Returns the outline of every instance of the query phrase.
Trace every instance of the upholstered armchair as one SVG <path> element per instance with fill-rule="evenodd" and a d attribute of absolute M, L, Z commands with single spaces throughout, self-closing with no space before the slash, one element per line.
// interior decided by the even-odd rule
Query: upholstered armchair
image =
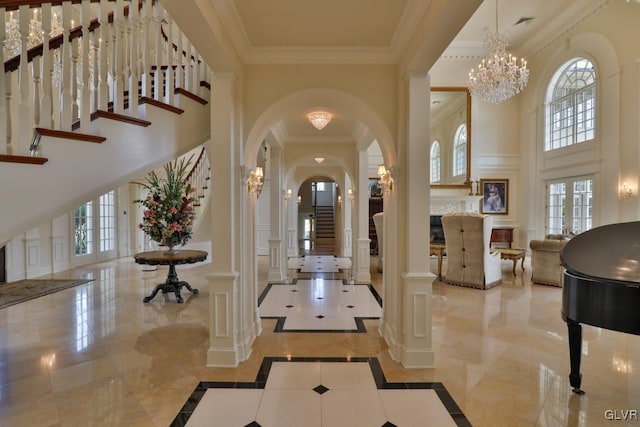
<path fill-rule="evenodd" d="M 544 240 L 530 240 L 532 274 L 531 281 L 533 283 L 562 287 L 564 270 L 561 264 L 560 258 L 560 254 L 570 237 L 565 235 L 556 234 L 552 235 L 546 235 Z"/>
<path fill-rule="evenodd" d="M 490 240 L 492 228 L 492 220 L 491 216 L 470 212 L 457 212 L 443 215 L 442 222 L 445 238 L 447 258 L 447 268 L 443 281 L 449 284 L 484 289 L 488 289 L 501 283 L 502 279 L 500 252 L 490 253 Z"/>

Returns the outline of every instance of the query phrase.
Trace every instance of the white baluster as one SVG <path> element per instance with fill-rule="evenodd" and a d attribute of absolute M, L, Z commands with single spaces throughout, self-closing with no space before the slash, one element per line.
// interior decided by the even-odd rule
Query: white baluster
<path fill-rule="evenodd" d="M 201 68 L 201 64 L 202 62 L 199 54 L 194 50 L 195 64 L 195 69 L 194 82 L 193 93 L 199 95 L 200 95 Z"/>
<path fill-rule="evenodd" d="M 33 79 L 34 92 L 33 101 L 33 122 L 35 126 L 40 127 L 40 102 L 41 98 L 40 89 L 40 82 L 41 84 L 40 73 L 41 69 L 40 66 L 40 62 L 41 58 L 38 56 L 34 56 L 32 65 Z"/>
<path fill-rule="evenodd" d="M 91 19 L 90 0 L 82 0 L 81 5 L 82 34 L 81 43 L 82 48 L 81 51 L 82 55 L 81 59 L 81 87 L 80 110 L 80 122 L 82 127 L 89 126 L 91 111 L 91 94 L 92 90 L 90 76 L 90 55 L 91 47 L 90 43 L 91 37 L 89 29 Z"/>
<path fill-rule="evenodd" d="M 52 54 L 49 48 L 49 43 L 51 36 L 51 26 L 52 16 L 50 3 L 43 3 L 41 10 L 41 18 L 43 34 L 42 76 L 42 93 L 41 104 L 40 127 L 48 128 L 52 128 L 52 116 L 53 112 L 52 93 L 52 77 L 53 73 L 52 58 Z"/>
<path fill-rule="evenodd" d="M 91 77 L 91 112 L 93 113 L 99 109 L 99 69 L 100 46 L 99 35 L 99 30 L 95 29 L 91 34 L 91 47 L 93 54 L 92 59 L 93 73 Z"/>
<path fill-rule="evenodd" d="M 32 82 L 29 74 L 28 51 L 28 44 L 30 17 L 28 5 L 21 5 L 19 8 L 19 29 L 21 44 L 20 62 L 19 71 L 19 91 L 20 95 L 19 106 L 18 131 L 18 147 L 14 147 L 16 152 L 15 154 L 19 154 L 23 151 L 21 147 L 28 147 L 31 138 L 33 123 L 31 113 L 30 90 Z"/>
<path fill-rule="evenodd" d="M 0 147 L 0 153 L 11 154 L 10 127 L 10 118 L 7 109 L 9 99 L 4 97 L 6 87 L 10 87 L 10 78 L 6 79 L 4 69 L 0 71 L 0 138 L 5 138 L 4 143 Z M 0 63 L 4 64 L 5 60 L 4 53 L 4 48 L 6 41 L 6 24 L 5 19 L 0 19 Z M 6 12 L 5 7 L 0 7 L 0 16 L 4 17 Z"/>
<path fill-rule="evenodd" d="M 176 52 L 177 57 L 176 64 L 177 64 L 176 75 L 176 87 L 184 88 L 184 56 L 182 42 L 183 33 L 178 28 L 177 41 L 177 54 Z"/>
<path fill-rule="evenodd" d="M 130 65 L 129 94 L 129 109 L 134 115 L 138 114 L 140 79 L 140 65 L 139 50 L 140 20 L 138 2 L 132 2 L 129 7 L 129 38 L 130 54 L 129 61 Z"/>
<path fill-rule="evenodd" d="M 108 110 L 109 97 L 108 70 L 108 60 L 111 44 L 110 25 L 108 21 L 109 4 L 109 0 L 100 0 L 100 9 L 99 20 L 100 26 L 98 30 L 99 32 L 99 37 L 98 41 L 100 45 L 99 56 L 99 82 L 98 87 L 99 109 L 106 111 Z"/>
<path fill-rule="evenodd" d="M 72 47 L 69 40 L 71 24 L 71 1 L 64 1 L 62 4 L 62 15 L 63 37 L 60 64 L 61 68 L 60 87 L 60 129 L 70 131 L 72 123 L 72 109 L 71 80 L 71 51 Z"/>
<path fill-rule="evenodd" d="M 166 86 L 167 86 L 166 93 L 166 98 L 165 102 L 170 105 L 174 105 L 174 100 L 175 82 L 174 75 L 175 71 L 174 66 L 174 59 L 173 36 L 173 22 L 170 16 L 166 14 L 167 27 L 167 31 L 166 31 L 168 39 L 167 42 L 167 65 L 168 63 Z"/>
<path fill-rule="evenodd" d="M 78 93 L 78 74 L 79 42 L 77 37 L 72 40 L 71 45 L 71 60 L 72 64 L 71 73 L 71 88 L 72 110 L 72 123 L 78 120 L 79 116 Z"/>
<path fill-rule="evenodd" d="M 163 72 L 161 68 L 162 64 L 162 45 L 161 23 L 162 15 L 160 5 L 156 2 L 154 5 L 154 20 L 155 26 L 154 30 L 155 46 L 155 56 L 154 61 L 156 68 L 154 76 L 154 99 L 161 101 L 164 97 L 164 93 L 163 89 L 164 79 Z"/>
<path fill-rule="evenodd" d="M 142 95 L 148 97 L 152 97 L 151 88 L 151 83 L 152 79 L 151 74 L 153 45 L 152 44 L 153 13 L 152 8 L 152 2 L 149 0 L 143 3 L 142 33 L 143 37 L 143 45 L 142 58 L 143 62 L 142 79 Z"/>
<path fill-rule="evenodd" d="M 125 33 L 126 33 L 124 11 L 124 4 L 123 0 L 116 0 L 116 6 L 114 12 L 115 36 L 114 53 L 114 59 L 115 67 L 113 76 L 115 80 L 113 85 L 114 113 L 124 113 L 124 93 L 126 89 L 125 84 L 125 52 L 126 48 Z"/>

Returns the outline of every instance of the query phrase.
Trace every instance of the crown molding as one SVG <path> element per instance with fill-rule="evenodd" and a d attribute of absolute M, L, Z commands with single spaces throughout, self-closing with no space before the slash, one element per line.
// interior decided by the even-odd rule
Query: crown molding
<path fill-rule="evenodd" d="M 252 47 L 242 55 L 243 61 L 248 64 L 356 64 L 396 64 L 400 58 L 389 48 L 329 47 L 310 48 L 306 47 L 272 47 L 258 48 Z"/>
<path fill-rule="evenodd" d="M 341 144 L 354 143 L 354 139 L 349 136 L 290 136 L 282 142 L 289 144 L 297 144 L 295 143 L 304 144 L 313 144 L 317 143 L 322 144 Z"/>

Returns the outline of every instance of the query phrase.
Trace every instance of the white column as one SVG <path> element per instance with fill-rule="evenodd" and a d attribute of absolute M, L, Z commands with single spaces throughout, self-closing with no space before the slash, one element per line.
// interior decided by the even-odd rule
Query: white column
<path fill-rule="evenodd" d="M 355 201 L 355 199 L 352 201 L 349 196 L 349 190 L 352 190 L 355 195 L 355 191 L 349 175 L 345 173 L 343 195 L 343 226 L 342 253 L 344 257 L 352 257 L 353 253 L 352 248 L 353 231 L 352 230 L 352 213 Z"/>
<path fill-rule="evenodd" d="M 236 103 L 235 77 L 229 73 L 215 74 L 214 88 L 216 95 L 211 101 L 211 137 L 207 149 L 212 160 L 211 191 L 216 196 L 211 198 L 210 207 L 212 218 L 212 273 L 205 275 L 210 283 L 210 345 L 207 356 L 207 367 L 232 367 L 249 357 L 252 344 L 257 332 L 255 317 L 257 301 L 254 290 L 256 277 L 254 245 L 246 241 L 254 238 L 252 221 L 255 210 L 255 199 L 250 199 L 240 170 L 241 146 Z"/>
<path fill-rule="evenodd" d="M 298 227 L 298 211 L 297 196 L 298 192 L 297 189 L 291 188 L 292 192 L 291 198 L 286 205 L 286 215 L 287 219 L 286 232 L 287 257 L 298 257 L 299 255 L 297 227 Z"/>
<path fill-rule="evenodd" d="M 281 282 L 285 280 L 286 276 L 286 266 L 283 241 L 283 207 L 284 201 L 282 189 L 283 185 L 282 174 L 282 149 L 271 145 L 268 165 L 270 181 L 270 228 L 269 249 L 269 261 L 268 282 Z"/>
<path fill-rule="evenodd" d="M 429 140 L 430 80 L 427 74 L 408 75 L 405 88 L 407 101 L 406 140 L 400 142 L 399 171 L 393 190 L 384 197 L 394 198 L 396 209 L 385 210 L 384 250 L 385 256 L 385 274 L 388 266 L 395 273 L 395 277 L 386 276 L 385 301 L 382 331 L 385 338 L 390 344 L 390 352 L 393 358 L 400 361 L 406 368 L 419 368 L 434 367 L 435 361 L 432 345 L 432 283 L 435 277 L 429 270 L 428 251 L 429 221 L 429 191 L 425 184 L 429 182 L 429 164 L 424 159 L 429 159 L 429 145 L 424 142 Z"/>
<path fill-rule="evenodd" d="M 363 194 L 367 194 L 368 178 L 368 154 L 366 150 L 358 151 L 358 189 L 357 194 L 361 196 L 356 198 L 356 208 L 355 234 L 356 244 L 355 265 L 354 269 L 355 277 L 355 281 L 361 283 L 371 283 L 370 266 L 370 250 L 369 227 L 369 202 L 367 197 L 362 197 Z"/>

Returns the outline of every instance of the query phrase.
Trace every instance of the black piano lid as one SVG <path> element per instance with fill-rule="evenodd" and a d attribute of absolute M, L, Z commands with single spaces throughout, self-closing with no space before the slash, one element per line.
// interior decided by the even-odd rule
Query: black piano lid
<path fill-rule="evenodd" d="M 584 276 L 598 280 L 640 283 L 640 221 L 634 222 L 618 223 L 598 227 L 577 235 L 568 242 L 561 253 L 561 263 L 572 275 Z"/>

